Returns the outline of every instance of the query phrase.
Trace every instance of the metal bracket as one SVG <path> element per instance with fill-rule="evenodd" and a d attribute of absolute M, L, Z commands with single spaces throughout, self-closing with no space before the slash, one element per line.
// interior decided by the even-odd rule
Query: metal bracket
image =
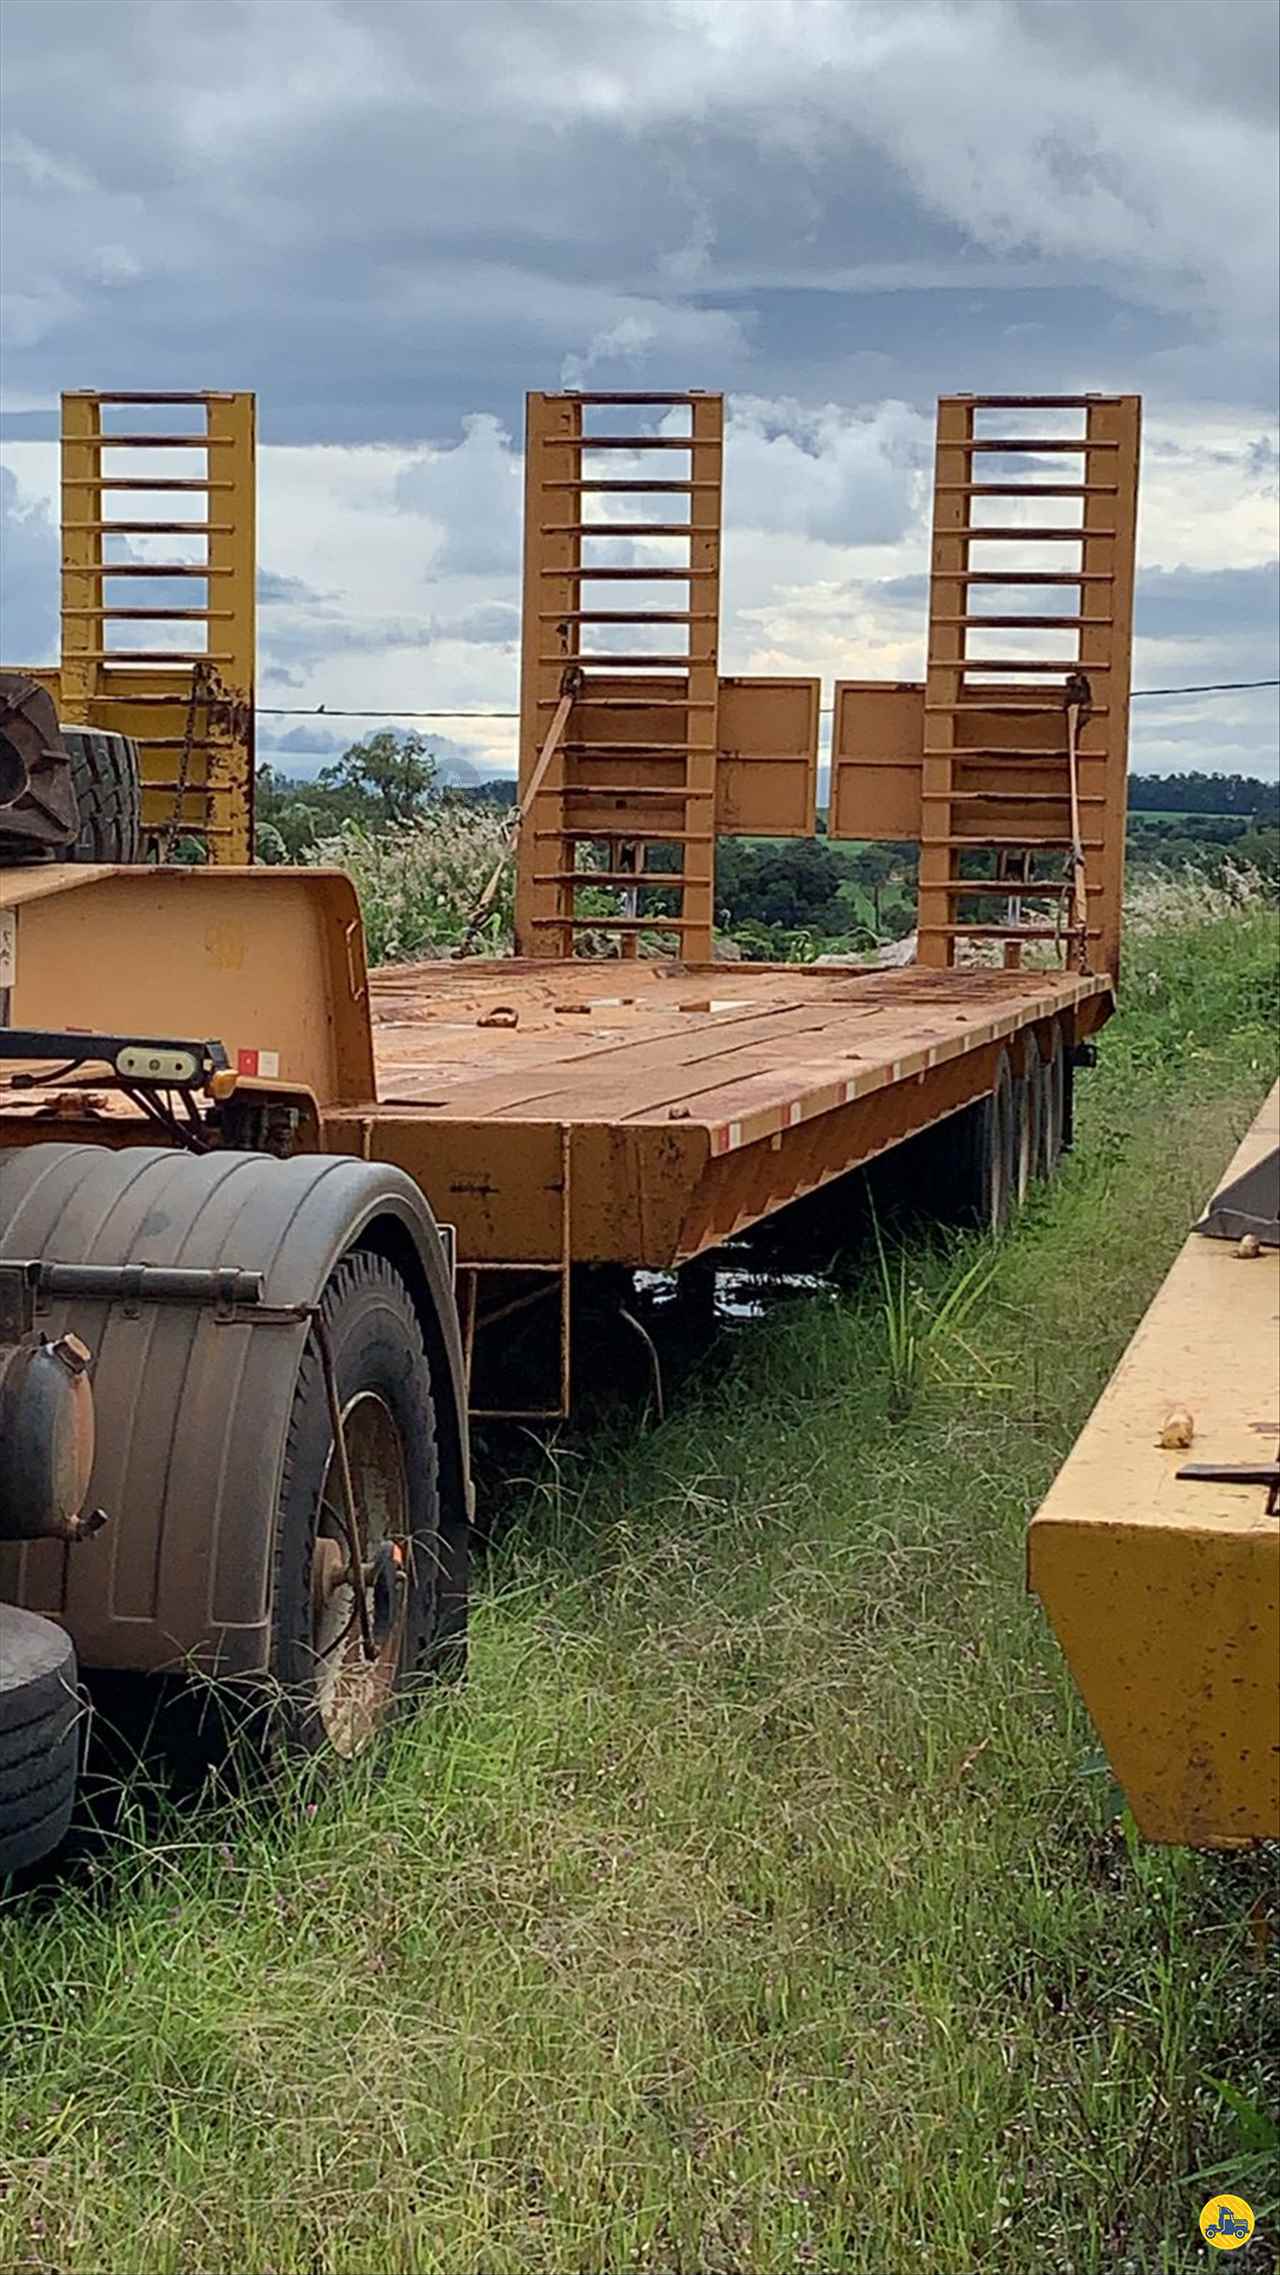
<path fill-rule="evenodd" d="M 224 1046 L 216 1040 L 194 1041 L 87 1033 L 79 1031 L 0 1028 L 0 1061 L 57 1061 L 61 1073 L 69 1073 L 87 1065 L 103 1065 L 119 1080 L 134 1086 L 179 1090 L 206 1087 L 215 1073 L 225 1071 L 229 1064 Z M 51 1077 L 33 1074 L 18 1074 L 11 1079 L 13 1088 L 43 1088 Z"/>
<path fill-rule="evenodd" d="M 26 1262 L 0 1262 L 0 1344 L 18 1342 L 33 1332 L 35 1308 L 35 1277 L 40 1267 Z"/>
<path fill-rule="evenodd" d="M 1211 1482 L 1245 1486 L 1254 1485 L 1268 1487 L 1266 1514 L 1280 1514 L 1280 1459 L 1268 1462 L 1244 1463 L 1193 1463 L 1184 1465 L 1175 1472 L 1178 1479 L 1195 1482 Z"/>

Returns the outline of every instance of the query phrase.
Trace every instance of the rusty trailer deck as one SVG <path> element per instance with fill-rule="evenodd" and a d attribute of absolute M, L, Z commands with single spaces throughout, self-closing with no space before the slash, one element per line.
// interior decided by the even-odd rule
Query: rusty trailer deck
<path fill-rule="evenodd" d="M 1112 1005 L 1108 981 L 1050 971 L 887 969 L 513 960 L 459 965 L 436 962 L 378 972 L 371 983 L 377 1097 L 326 1117 L 328 1143 L 399 1163 L 425 1187 L 438 1213 L 457 1225 L 459 1255 L 470 1263 L 575 1260 L 663 1268 L 681 1263 L 989 1091 L 1000 1045 L 1061 1018 L 1070 1041 L 1099 1025 Z"/>
<path fill-rule="evenodd" d="M 992 1092 L 1006 1048 L 1016 1075 L 1096 1031 L 1114 1008 L 1109 977 L 1034 969 L 801 967 L 663 963 L 637 959 L 437 961 L 367 973 L 356 899 L 349 878 L 332 871 L 69 867 L 10 872 L 0 879 L 0 932 L 12 1028 L 64 1029 L 69 1002 L 78 1028 L 104 1036 L 217 1038 L 230 1061 L 219 1092 L 222 1141 L 241 1148 L 350 1154 L 402 1168 L 455 1233 L 467 1346 L 494 1347 L 492 1329 L 558 1286 L 560 1383 L 532 1404 L 485 1392 L 475 1411 L 568 1411 L 570 1284 L 575 1266 L 673 1269 Z M 156 1126 L 90 1069 L 72 1076 L 17 1068 L 0 1082 L 0 1145 L 59 1139 L 117 1146 L 156 1143 Z"/>
<path fill-rule="evenodd" d="M 636 959 L 436 961 L 366 973 L 356 897 L 346 876 L 321 870 L 103 869 L 68 866 L 7 873 L 0 882 L 0 920 L 9 926 L 10 1025 L 42 1029 L 67 1022 L 102 1033 L 218 1037 L 236 1071 L 236 1110 L 295 1105 L 298 1145 L 396 1163 L 422 1187 L 438 1217 L 456 1226 L 459 1261 L 480 1267 L 609 1263 L 662 1270 L 687 1260 L 991 1091 L 1002 1045 L 1018 1064 L 1033 1034 L 1044 1051 L 1056 1022 L 1068 1047 L 1096 1030 L 1114 1007 L 1109 978 L 1046 970 L 681 965 Z M 112 1143 L 155 1142 L 154 1127 L 97 1089 L 93 1073 L 39 1092 L 0 1083 L 0 1143 L 29 1143 L 53 1135 Z"/>

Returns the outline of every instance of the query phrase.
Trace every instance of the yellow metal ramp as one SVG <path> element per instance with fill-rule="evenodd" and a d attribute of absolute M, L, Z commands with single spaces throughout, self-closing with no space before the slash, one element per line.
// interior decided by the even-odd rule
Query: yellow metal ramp
<path fill-rule="evenodd" d="M 1031 1527 L 1028 1567 L 1141 1832 L 1154 1840 L 1222 1849 L 1280 1836 L 1280 1523 L 1265 1482 L 1208 1481 L 1179 1474 L 1189 1467 L 1264 1470 L 1275 1461 L 1280 1433 L 1280 1249 L 1244 1257 L 1234 1244 L 1192 1231 Z M 1264 1157 L 1280 1138 L 1280 1084 L 1272 1092 L 1227 1172 L 1238 1177 Z M 1178 1411 L 1191 1418 L 1191 1444 L 1164 1445 L 1166 1421 Z"/>

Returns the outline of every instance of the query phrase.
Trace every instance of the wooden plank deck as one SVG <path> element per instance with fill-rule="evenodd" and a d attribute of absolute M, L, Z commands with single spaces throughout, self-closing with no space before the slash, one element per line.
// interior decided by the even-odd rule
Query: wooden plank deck
<path fill-rule="evenodd" d="M 456 1226 L 461 1258 L 476 1262 L 552 1261 L 568 1245 L 576 1261 L 663 1267 L 690 1257 L 969 1102 L 992 1085 L 999 1046 L 1020 1030 L 1065 1014 L 1076 1034 L 1090 1033 L 1111 1010 L 1110 981 L 1050 971 L 507 961 L 387 968 L 370 980 L 378 1096 L 325 1114 L 325 1144 L 397 1163 L 423 1187 L 438 1215 Z M 566 1205 L 565 1144 L 571 1165 Z"/>
<path fill-rule="evenodd" d="M 412 1106 L 442 1119 L 628 1123 L 691 1119 L 714 1131 L 780 1103 L 801 1109 L 839 1084 L 849 1099 L 995 1041 L 1019 1028 L 1110 992 L 1107 980 L 1053 972 L 904 968 L 692 966 L 608 963 L 507 962 L 400 966 L 373 974 L 371 986 L 378 1097 L 383 1104 Z"/>

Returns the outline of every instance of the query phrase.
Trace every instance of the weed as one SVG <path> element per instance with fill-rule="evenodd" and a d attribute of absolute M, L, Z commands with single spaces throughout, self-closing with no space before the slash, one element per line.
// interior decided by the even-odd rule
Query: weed
<path fill-rule="evenodd" d="M 1276 2094 L 1275 1943 L 1255 1930 L 1275 1891 L 1268 1859 L 1185 1856 L 1125 1842 L 1070 1678 L 1024 1581 L 1025 1526 L 1272 1070 L 1275 942 L 1269 913 L 1250 907 L 1136 940 L 1124 1008 L 1078 1098 L 1078 1150 L 1001 1249 L 922 1250 L 913 1267 L 886 1255 L 887 1285 L 746 1326 L 716 1373 L 674 1385 L 663 1425 L 530 1451 L 477 1595 L 470 1689 L 415 1713 L 379 1765 L 276 1795 L 269 1811 L 229 1795 L 217 1816 L 131 1810 L 97 1870 L 0 1911 L 0 2265 L 32 2275 L 224 2275 L 240 2269 L 290 2274 L 769 2275 L 916 2266 L 934 2275 L 1187 2275 L 1204 2264 L 1195 2215 L 1218 2178 L 1266 2207 L 1264 2113 Z M 903 1423 L 885 1411 L 885 1300 L 925 1355 L 928 1387 Z M 989 1278 L 960 1319 L 958 1352 L 934 1324 L 974 1259 Z M 976 1399 L 968 1385 L 979 1362 L 1002 1393 Z M 1271 2210 L 1254 2258 L 1276 2247 Z"/>

